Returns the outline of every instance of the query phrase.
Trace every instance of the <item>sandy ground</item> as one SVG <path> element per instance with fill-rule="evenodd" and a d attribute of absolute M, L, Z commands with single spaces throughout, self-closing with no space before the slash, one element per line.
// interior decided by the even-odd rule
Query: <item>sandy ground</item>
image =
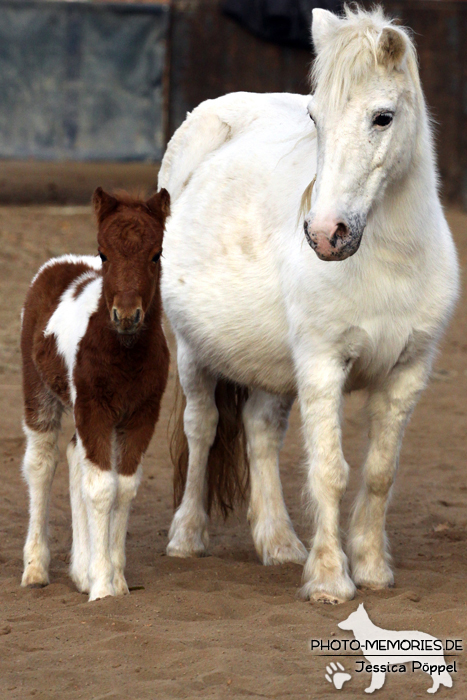
<path fill-rule="evenodd" d="M 23 449 L 19 343 L 19 312 L 29 282 L 39 265 L 50 256 L 68 252 L 93 253 L 95 232 L 89 207 L 0 207 L 0 286 L 2 317 L 0 328 L 0 446 L 2 462 L 0 536 L 0 698 L 59 700 L 100 698 L 129 700 L 169 698 L 332 698 L 338 691 L 324 679 L 326 664 L 333 659 L 309 652 L 310 638 L 352 638 L 335 626 L 364 601 L 372 620 L 382 628 L 423 630 L 441 638 L 467 639 L 467 477 L 465 455 L 467 362 L 467 301 L 459 307 L 442 349 L 434 379 L 422 398 L 406 434 L 399 473 L 387 521 L 396 575 L 396 588 L 380 592 L 359 592 L 355 600 L 337 608 L 300 602 L 296 597 L 301 575 L 300 566 L 263 567 L 256 558 L 243 510 L 226 524 L 215 519 L 211 528 L 211 556 L 200 560 L 173 560 L 164 554 L 171 517 L 171 472 L 167 444 L 167 423 L 172 401 L 172 383 L 166 393 L 161 419 L 145 461 L 145 476 L 131 516 L 128 541 L 127 579 L 133 593 L 123 599 L 105 599 L 89 604 L 75 589 L 67 574 L 71 538 L 67 467 L 62 457 L 54 483 L 50 533 L 52 556 L 50 585 L 43 589 L 21 590 L 22 549 L 27 523 L 27 493 L 19 471 Z M 297 532 L 306 540 L 310 529 L 301 508 L 303 454 L 296 408 L 281 460 L 285 495 Z M 350 488 L 343 505 L 343 526 L 356 490 L 366 435 L 360 395 L 347 400 L 344 429 L 346 456 L 352 468 Z M 388 674 L 379 698 L 424 697 L 431 680 L 425 673 Z M 340 692 L 341 698 L 359 698 L 369 683 L 369 674 L 355 672 L 357 657 L 339 659 L 353 677 Z M 467 698 L 467 667 L 463 653 L 458 656 L 453 689 L 441 688 L 438 697 Z M 463 270 L 467 267 L 467 215 L 452 211 L 449 218 L 458 242 Z M 69 419 L 63 429 L 62 452 L 72 432 Z"/>

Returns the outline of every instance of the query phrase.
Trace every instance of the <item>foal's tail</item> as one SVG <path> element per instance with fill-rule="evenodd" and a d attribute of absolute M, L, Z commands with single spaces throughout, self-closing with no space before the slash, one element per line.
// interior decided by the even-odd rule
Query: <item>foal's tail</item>
<path fill-rule="evenodd" d="M 213 506 L 218 508 L 225 520 L 236 503 L 245 500 L 249 483 L 249 466 L 246 445 L 246 437 L 242 417 L 243 407 L 248 397 L 248 390 L 232 382 L 220 378 L 214 395 L 219 416 L 216 435 L 208 457 L 207 470 L 207 511 L 209 515 Z M 170 447 L 171 456 L 174 467 L 174 507 L 177 508 L 181 503 L 186 483 L 188 466 L 188 443 L 184 432 L 183 419 L 186 402 L 177 373 L 174 410 L 172 415 L 173 425 Z"/>

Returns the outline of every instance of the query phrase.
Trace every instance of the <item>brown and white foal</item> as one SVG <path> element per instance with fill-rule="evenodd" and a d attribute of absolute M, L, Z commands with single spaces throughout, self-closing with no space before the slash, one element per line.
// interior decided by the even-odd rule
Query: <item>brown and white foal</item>
<path fill-rule="evenodd" d="M 169 354 L 161 323 L 160 262 L 165 221 L 170 209 L 170 197 L 165 189 L 146 201 L 110 195 L 98 187 L 93 198 L 98 224 L 98 257 L 69 255 L 50 260 L 39 270 L 28 292 L 23 312 L 22 332 L 23 382 L 25 408 L 24 425 L 27 441 L 23 471 L 29 487 L 30 521 L 24 552 L 23 586 L 47 584 L 50 557 L 47 534 L 50 490 L 58 458 L 57 442 L 64 408 L 73 408 L 76 432 L 68 448 L 73 535 L 70 575 L 80 591 L 89 593 L 89 600 L 128 593 L 124 575 L 126 534 L 131 501 L 135 497 L 141 477 L 140 462 L 154 431 L 168 374 Z"/>

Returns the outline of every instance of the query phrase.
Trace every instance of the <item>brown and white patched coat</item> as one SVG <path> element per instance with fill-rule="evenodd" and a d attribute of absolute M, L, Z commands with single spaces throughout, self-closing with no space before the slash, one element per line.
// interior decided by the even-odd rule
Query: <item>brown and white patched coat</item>
<path fill-rule="evenodd" d="M 33 280 L 24 305 L 21 343 L 23 360 L 24 418 L 27 446 L 23 469 L 30 491 L 30 524 L 24 552 L 25 568 L 21 585 L 44 585 L 48 583 L 49 552 L 46 535 L 50 489 L 58 457 L 57 442 L 63 410 L 70 407 L 73 411 L 77 432 L 68 448 L 73 526 L 71 575 L 79 589 L 90 593 L 90 599 L 129 592 L 123 574 L 125 562 L 125 541 L 130 504 L 136 493 L 141 476 L 140 462 L 154 431 L 168 374 L 169 354 L 161 323 L 160 276 L 160 258 L 165 219 L 169 210 L 169 195 L 163 191 L 146 202 L 125 197 L 112 197 L 99 189 L 93 197 L 99 225 L 98 241 L 100 257 L 67 255 L 47 262 Z"/>

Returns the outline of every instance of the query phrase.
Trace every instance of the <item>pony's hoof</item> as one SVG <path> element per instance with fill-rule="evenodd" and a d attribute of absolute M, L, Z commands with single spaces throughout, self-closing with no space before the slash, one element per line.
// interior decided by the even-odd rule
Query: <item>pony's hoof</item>
<path fill-rule="evenodd" d="M 38 564 L 34 564 L 30 563 L 32 564 L 28 564 L 24 571 L 21 582 L 21 587 L 46 587 L 49 583 L 49 578 L 47 570 L 42 566 Z"/>
<path fill-rule="evenodd" d="M 307 559 L 308 553 L 305 547 L 296 535 L 290 522 L 285 522 L 270 520 L 254 520 L 249 513 L 248 518 L 251 528 L 252 536 L 256 551 L 263 565 L 278 565 L 286 563 L 295 563 L 303 565 Z"/>
<path fill-rule="evenodd" d="M 311 595 L 310 600 L 319 603 L 333 605 L 341 604 L 346 602 L 346 599 L 338 598 L 332 595 L 323 592 L 319 592 L 321 593 L 316 593 Z"/>
<path fill-rule="evenodd" d="M 300 540 L 294 535 L 289 542 L 276 545 L 270 548 L 263 548 L 262 559 L 264 565 L 278 565 L 286 563 L 294 563 L 302 565 L 306 562 L 308 556 L 308 552 Z"/>
<path fill-rule="evenodd" d="M 130 592 L 126 581 L 123 573 L 115 573 L 114 575 L 113 584 L 116 596 L 128 595 Z"/>
<path fill-rule="evenodd" d="M 167 547 L 166 552 L 168 556 L 182 558 L 187 558 L 196 557 L 198 558 L 207 556 L 207 550 L 203 543 L 189 545 L 189 544 L 182 545 L 178 542 L 170 542 Z"/>
<path fill-rule="evenodd" d="M 389 588 L 394 586 L 394 576 L 392 571 L 386 562 L 382 562 L 379 566 L 369 566 L 359 565 L 352 569 L 352 578 L 356 586 L 361 589 L 378 590 Z"/>
<path fill-rule="evenodd" d="M 309 600 L 313 602 L 331 605 L 341 604 L 353 599 L 356 592 L 356 587 L 350 578 L 346 577 L 340 581 L 319 585 L 315 583 L 305 583 L 300 592 L 300 597 L 304 600 Z"/>
<path fill-rule="evenodd" d="M 97 582 L 93 584 L 90 591 L 89 602 L 111 596 L 115 596 L 115 590 L 113 584 Z"/>
<path fill-rule="evenodd" d="M 70 577 L 74 583 L 77 589 L 81 593 L 89 593 L 90 588 L 88 574 L 74 568 L 69 570 Z"/>
<path fill-rule="evenodd" d="M 181 558 L 198 557 L 206 556 L 209 542 L 209 536 L 207 526 L 207 515 L 202 514 L 197 517 L 187 517 L 180 508 L 175 515 L 169 533 L 169 541 L 166 551 L 168 556 Z"/>

